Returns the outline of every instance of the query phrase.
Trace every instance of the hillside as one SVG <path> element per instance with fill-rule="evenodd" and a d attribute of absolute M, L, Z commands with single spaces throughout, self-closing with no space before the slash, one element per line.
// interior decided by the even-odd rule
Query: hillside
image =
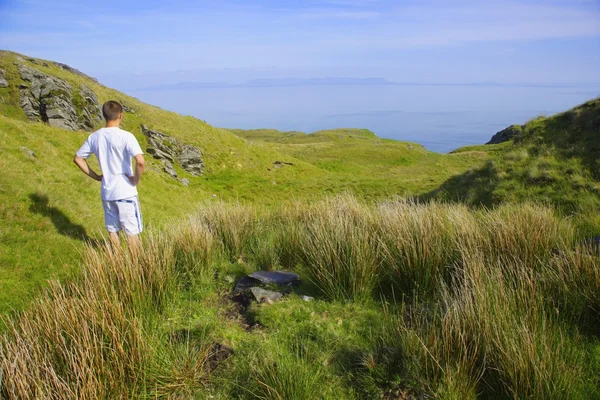
<path fill-rule="evenodd" d="M 126 107 L 123 128 L 132 132 L 145 150 L 150 150 L 149 140 L 142 132 L 141 126 L 168 135 L 180 144 L 197 148 L 202 153 L 203 173 L 195 176 L 176 161 L 172 166 L 177 180 L 166 173 L 165 162 L 148 156 L 148 170 L 139 189 L 146 225 L 150 227 L 167 223 L 185 216 L 203 202 L 220 200 L 257 202 L 274 205 L 286 199 L 319 198 L 332 193 L 351 192 L 363 198 L 376 199 L 409 193 L 417 194 L 432 190 L 453 174 L 457 174 L 483 162 L 481 155 L 444 155 L 428 152 L 419 145 L 383 140 L 368 131 L 343 130 L 357 134 L 343 136 L 337 131 L 326 131 L 310 135 L 289 146 L 278 146 L 274 143 L 239 137 L 228 130 L 213 127 L 196 118 L 160 109 L 102 85 L 92 78 L 66 65 L 3 51 L 0 55 L 0 164 L 3 173 L 0 178 L 0 312 L 27 304 L 32 295 L 47 279 L 64 277 L 77 270 L 83 240 L 98 238 L 104 232 L 98 185 L 80 173 L 72 163 L 72 157 L 89 132 L 102 125 L 98 106 L 109 99 L 121 101 Z"/>
<path fill-rule="evenodd" d="M 232 131 L 153 107 L 102 85 L 86 75 L 62 64 L 1 52 L 0 63 L 0 399 L 190 398 L 209 399 L 509 399 L 597 399 L 600 392 L 600 256 L 581 233 L 598 234 L 598 99 L 561 114 L 509 128 L 493 138 L 494 144 L 462 148 L 450 154 L 431 153 L 418 144 L 383 139 L 365 129 L 335 129 L 308 134 L 270 130 Z M 84 176 L 72 163 L 73 155 L 90 131 L 102 125 L 98 106 L 107 99 L 119 99 L 127 108 L 123 127 L 134 133 L 147 153 L 148 167 L 139 188 L 146 227 L 139 251 L 104 246 L 98 183 Z M 553 203 L 577 218 L 531 201 Z M 409 194 L 430 202 L 411 201 Z"/>
<path fill-rule="evenodd" d="M 195 176 L 176 162 L 172 167 L 177 179 L 166 173 L 165 162 L 148 156 L 149 168 L 140 189 L 145 220 L 149 227 L 164 224 L 186 215 L 202 203 L 216 200 L 257 202 L 274 206 L 287 199 L 314 199 L 333 194 L 349 192 L 370 201 L 398 196 L 413 196 L 462 201 L 472 204 L 494 205 L 504 201 L 536 200 L 553 203 L 566 210 L 586 213 L 598 207 L 597 153 L 598 99 L 558 116 L 537 119 L 526 124 L 510 142 L 464 148 L 449 154 L 432 153 L 417 144 L 383 139 L 365 129 L 335 129 L 308 134 L 270 130 L 230 130 L 213 127 L 194 117 L 184 116 L 152 106 L 105 86 L 80 72 L 62 64 L 23 56 L 10 52 L 0 52 L 0 141 L 0 167 L 4 172 L 0 180 L 0 272 L 0 311 L 23 306 L 47 278 L 67 276 L 76 269 L 83 239 L 99 238 L 103 231 L 97 184 L 83 176 L 71 163 L 72 156 L 89 132 L 103 124 L 94 111 L 94 100 L 98 105 L 109 99 L 117 99 L 127 106 L 123 127 L 135 134 L 144 149 L 150 150 L 149 140 L 142 132 L 141 126 L 165 134 L 186 146 L 195 146 L 202 153 L 203 173 Z M 22 91 L 41 90 L 40 82 L 34 82 L 35 74 L 57 86 L 44 110 L 49 123 L 30 121 L 22 104 Z M 73 118 L 63 118 L 59 107 L 63 101 L 71 102 Z M 585 217 L 592 230 L 598 224 Z M 37 100 L 28 98 L 30 107 Z"/>
<path fill-rule="evenodd" d="M 249 145 L 227 130 L 212 127 L 193 117 L 186 117 L 151 106 L 102 85 L 90 78 L 56 63 L 22 56 L 9 52 L 0 52 L 0 65 L 6 85 L 0 88 L 0 166 L 3 172 L 0 178 L 0 311 L 23 307 L 43 282 L 50 278 L 63 277 L 76 270 L 83 241 L 99 237 L 104 232 L 98 184 L 79 172 L 72 162 L 73 155 L 92 129 L 102 126 L 99 117 L 87 119 L 95 125 L 87 131 L 65 129 L 61 126 L 79 122 L 81 118 L 45 123 L 29 120 L 22 106 L 21 90 L 40 90 L 40 97 L 52 85 L 62 90 L 48 93 L 47 116 L 56 117 L 57 110 L 52 108 L 56 103 L 69 113 L 69 105 L 64 99 L 71 100 L 77 114 L 83 115 L 85 110 L 79 109 L 85 87 L 94 93 L 99 104 L 109 99 L 117 99 L 127 106 L 123 127 L 135 134 L 144 149 L 148 148 L 148 141 L 141 131 L 141 124 L 170 135 L 186 145 L 196 146 L 202 151 L 205 169 L 203 175 L 195 176 L 175 165 L 179 178 L 189 181 L 187 186 L 165 174 L 161 161 L 148 157 L 148 168 L 139 189 L 146 223 L 149 227 L 182 217 L 208 199 L 243 199 L 261 197 L 265 188 L 271 189 L 273 179 L 289 179 L 297 174 L 319 175 L 317 168 L 295 160 L 295 168 L 268 172 L 267 168 L 283 156 L 271 150 Z M 42 78 L 34 82 L 23 80 L 20 65 L 35 70 Z"/>
<path fill-rule="evenodd" d="M 512 126 L 498 133 L 490 144 L 459 149 L 453 154 L 467 154 L 484 151 L 489 154 L 490 160 L 482 167 L 473 169 L 451 178 L 438 188 L 423 197 L 460 201 L 475 205 L 481 204 L 489 206 L 506 202 L 536 201 L 542 203 L 552 204 L 568 214 L 584 214 L 593 219 L 600 205 L 600 99 L 594 99 L 563 113 L 548 117 L 538 117 L 521 126 Z M 596 223 L 600 223 L 596 216 Z"/>
<path fill-rule="evenodd" d="M 374 133 L 366 129 L 356 129 L 344 128 L 319 131 L 308 134 L 300 132 L 282 132 L 271 129 L 243 130 L 231 130 L 251 144 L 258 144 L 295 159 L 303 161 L 328 172 L 323 190 L 329 193 L 348 191 L 373 199 L 384 199 L 396 195 L 417 195 L 437 187 L 446 177 L 458 174 L 475 165 L 483 165 L 487 153 L 441 154 L 428 151 L 422 145 L 380 138 Z"/>

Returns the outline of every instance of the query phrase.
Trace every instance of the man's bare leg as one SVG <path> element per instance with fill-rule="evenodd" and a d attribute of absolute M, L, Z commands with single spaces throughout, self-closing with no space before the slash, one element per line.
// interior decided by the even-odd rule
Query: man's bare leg
<path fill-rule="evenodd" d="M 109 237 L 111 245 L 116 249 L 120 246 L 120 241 L 119 237 L 118 232 L 109 232 Z"/>
<path fill-rule="evenodd" d="M 127 235 L 127 240 L 129 248 L 132 254 L 137 256 L 140 246 L 140 240 L 138 235 Z"/>

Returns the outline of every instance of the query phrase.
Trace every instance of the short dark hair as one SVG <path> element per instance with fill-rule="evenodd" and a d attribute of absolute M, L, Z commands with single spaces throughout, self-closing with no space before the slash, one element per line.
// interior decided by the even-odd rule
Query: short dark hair
<path fill-rule="evenodd" d="M 103 104 L 102 111 L 104 118 L 107 122 L 109 121 L 113 121 L 118 119 L 119 114 L 123 112 L 123 108 L 121 104 L 113 100 L 109 100 Z"/>

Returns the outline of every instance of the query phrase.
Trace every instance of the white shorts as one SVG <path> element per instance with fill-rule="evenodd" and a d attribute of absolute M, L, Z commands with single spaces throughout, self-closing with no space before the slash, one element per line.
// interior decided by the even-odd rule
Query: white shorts
<path fill-rule="evenodd" d="M 137 195 L 126 199 L 111 201 L 103 200 L 103 204 L 106 228 L 110 232 L 119 232 L 122 228 L 127 235 L 136 235 L 142 232 L 143 228 L 142 216 L 138 198 Z"/>

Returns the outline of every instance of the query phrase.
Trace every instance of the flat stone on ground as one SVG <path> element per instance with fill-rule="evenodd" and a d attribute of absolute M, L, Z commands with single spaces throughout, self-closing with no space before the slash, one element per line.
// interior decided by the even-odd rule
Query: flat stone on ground
<path fill-rule="evenodd" d="M 250 291 L 257 302 L 271 302 L 279 300 L 283 298 L 283 294 L 278 292 L 268 290 L 258 287 L 251 287 Z"/>
<path fill-rule="evenodd" d="M 259 281 L 264 284 L 276 284 L 280 286 L 288 286 L 300 283 L 300 279 L 298 274 L 292 272 L 282 271 L 257 271 L 248 275 L 248 277 L 255 279 Z"/>

